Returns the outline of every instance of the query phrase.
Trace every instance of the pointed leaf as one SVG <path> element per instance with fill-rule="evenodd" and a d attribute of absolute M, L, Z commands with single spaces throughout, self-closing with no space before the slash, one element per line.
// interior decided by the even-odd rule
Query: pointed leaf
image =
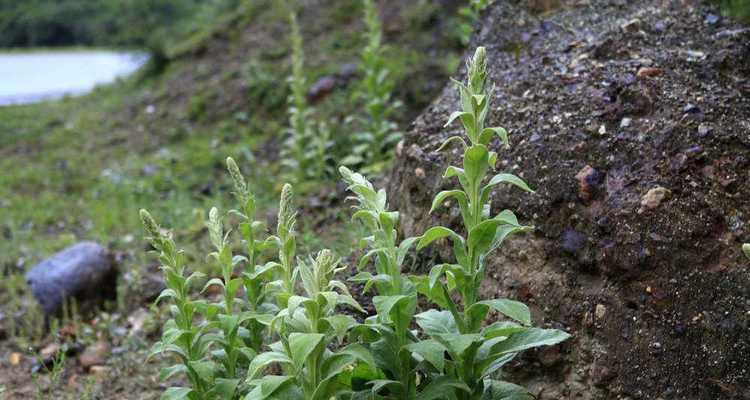
<path fill-rule="evenodd" d="M 470 393 L 471 389 L 463 382 L 452 377 L 443 375 L 434 379 L 417 395 L 416 400 L 428 400 L 443 399 L 447 397 L 450 398 L 447 394 L 459 390 Z"/>

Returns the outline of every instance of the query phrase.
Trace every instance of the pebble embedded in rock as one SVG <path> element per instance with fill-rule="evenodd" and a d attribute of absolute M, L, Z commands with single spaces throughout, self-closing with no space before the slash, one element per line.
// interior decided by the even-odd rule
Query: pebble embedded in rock
<path fill-rule="evenodd" d="M 586 165 L 577 173 L 575 177 L 578 183 L 578 195 L 580 199 L 586 202 L 596 196 L 603 182 L 603 174 L 589 165 Z"/>
<path fill-rule="evenodd" d="M 642 24 L 641 20 L 636 18 L 637 19 L 632 19 L 628 21 L 621 25 L 621 29 L 625 32 L 632 33 L 637 32 L 642 29 L 641 28 Z"/>
<path fill-rule="evenodd" d="M 71 298 L 77 299 L 80 304 L 96 302 L 97 300 L 112 299 L 116 298 L 116 269 L 105 248 L 95 242 L 81 242 L 59 252 L 35 266 L 26 275 L 26 281 L 46 315 L 54 315 L 62 310 L 63 302 Z"/>
<path fill-rule="evenodd" d="M 586 241 L 586 236 L 579 232 L 572 229 L 566 229 L 562 235 L 562 242 L 561 246 L 563 251 L 570 254 L 576 254 L 584 245 Z"/>
<path fill-rule="evenodd" d="M 91 374 L 99 378 L 105 377 L 108 376 L 111 371 L 111 368 L 107 366 L 97 365 L 90 367 L 89 371 Z"/>
<path fill-rule="evenodd" d="M 714 14 L 708 14 L 705 18 L 705 22 L 709 25 L 714 25 L 720 21 L 720 17 L 718 15 Z"/>
<path fill-rule="evenodd" d="M 9 357 L 9 361 L 12 366 L 16 366 L 20 364 L 23 359 L 23 355 L 21 353 L 17 352 L 12 352 Z"/>
<path fill-rule="evenodd" d="M 638 70 L 637 75 L 638 78 L 652 78 L 662 76 L 664 72 L 663 69 L 659 68 L 651 67 L 643 67 Z"/>
<path fill-rule="evenodd" d="M 659 186 L 649 190 L 641 199 L 641 209 L 638 211 L 641 212 L 657 208 L 661 203 L 671 195 L 671 191 L 663 187 Z"/>
<path fill-rule="evenodd" d="M 606 308 L 607 307 L 602 304 L 597 304 L 595 308 L 595 316 L 597 320 L 602 320 L 606 314 Z"/>
<path fill-rule="evenodd" d="M 701 137 L 705 137 L 707 135 L 711 132 L 711 128 L 710 124 L 705 123 L 701 123 L 698 128 L 698 133 Z"/>

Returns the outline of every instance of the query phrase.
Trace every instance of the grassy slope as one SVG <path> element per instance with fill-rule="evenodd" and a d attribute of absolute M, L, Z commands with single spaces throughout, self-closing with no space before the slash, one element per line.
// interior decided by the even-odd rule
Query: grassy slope
<path fill-rule="evenodd" d="M 285 125 L 284 107 L 287 46 L 284 10 L 258 6 L 254 12 L 232 18 L 218 31 L 204 35 L 177 59 L 160 78 L 142 80 L 134 79 L 101 89 L 87 97 L 28 106 L 0 108 L 0 169 L 0 222 L 4 239 L 0 245 L 0 265 L 32 264 L 52 251 L 81 238 L 97 239 L 121 250 L 131 249 L 132 236 L 141 233 L 135 210 L 143 205 L 153 209 L 168 225 L 186 229 L 193 225 L 192 211 L 221 201 L 227 185 L 221 165 L 227 154 L 239 159 L 247 172 L 259 163 L 275 173 L 274 157 L 265 151 L 275 147 L 271 139 Z M 304 11 L 303 18 L 311 79 L 335 71 L 345 62 L 355 61 L 361 41 L 355 33 L 360 29 L 359 10 L 342 2 L 328 1 L 333 5 Z M 418 60 L 419 49 L 403 47 L 397 42 L 390 50 L 398 79 L 406 80 L 435 67 L 430 60 Z M 406 30 L 391 35 L 394 40 L 412 41 L 417 36 L 422 42 L 408 44 L 429 46 L 430 35 Z M 337 108 L 338 114 L 347 114 L 347 92 L 336 93 L 321 108 Z M 409 86 L 404 96 L 424 95 L 409 105 L 411 114 L 428 100 L 418 84 Z M 253 174 L 262 195 L 272 188 L 268 174 Z M 448 68 L 439 64 L 436 76 L 444 75 Z M 406 10 L 401 14 L 420 14 L 423 10 Z M 262 156 L 252 156 L 264 144 Z"/>
<path fill-rule="evenodd" d="M 139 285 L 138 277 L 152 261 L 144 253 L 137 210 L 146 206 L 167 226 L 171 226 L 200 269 L 204 255 L 203 210 L 231 201 L 223 161 L 228 154 L 236 158 L 254 186 L 271 220 L 279 182 L 277 161 L 278 135 L 284 125 L 288 49 L 286 11 L 266 0 L 221 19 L 216 26 L 206 28 L 171 51 L 174 61 L 156 78 L 137 77 L 100 89 L 85 97 L 35 105 L 0 108 L 0 267 L 9 278 L 0 290 L 0 307 L 7 307 L 16 290 L 23 291 L 21 273 L 56 251 L 79 240 L 94 240 L 109 246 L 119 257 L 121 270 L 134 278 L 123 281 L 125 293 Z M 382 2 L 391 66 L 399 83 L 399 97 L 406 102 L 402 122 L 412 117 L 429 101 L 455 66 L 458 50 L 446 36 L 454 10 L 419 1 L 406 5 L 394 0 Z M 321 76 L 336 72 L 343 63 L 356 61 L 363 40 L 360 8 L 350 1 L 320 0 L 300 12 L 311 82 Z M 334 245 L 343 250 L 351 241 L 345 233 L 349 214 L 327 208 L 325 194 L 317 214 L 302 215 L 302 228 L 310 228 L 300 241 L 303 249 Z M 350 89 L 335 92 L 319 106 L 320 112 L 340 118 L 354 111 L 350 99 Z M 123 377 L 104 391 L 112 395 L 132 383 L 142 390 L 157 388 L 156 379 L 140 376 L 134 384 Z M 130 375 L 145 374 L 154 366 L 140 368 L 145 342 L 117 368 L 136 369 Z M 24 393 L 29 383 L 26 369 L 15 378 L 0 379 L 0 385 Z M 0 345 L 0 357 L 19 347 L 16 341 Z M 121 313 L 143 302 L 136 295 L 120 298 L 130 303 Z"/>

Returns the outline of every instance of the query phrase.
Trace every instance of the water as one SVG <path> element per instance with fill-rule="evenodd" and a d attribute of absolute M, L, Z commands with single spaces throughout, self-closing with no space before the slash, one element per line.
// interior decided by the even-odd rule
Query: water
<path fill-rule="evenodd" d="M 0 53 L 0 106 L 14 104 L 24 104 L 59 98 L 68 95 L 80 95 L 88 92 L 98 85 L 112 82 L 135 71 L 147 61 L 147 56 L 142 53 L 133 53 L 93 50 L 89 51 L 49 51 L 13 53 Z"/>

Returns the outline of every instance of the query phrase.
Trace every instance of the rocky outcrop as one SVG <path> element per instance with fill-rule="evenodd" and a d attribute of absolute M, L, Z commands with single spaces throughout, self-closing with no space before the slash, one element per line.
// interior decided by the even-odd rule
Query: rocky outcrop
<path fill-rule="evenodd" d="M 741 243 L 750 239 L 750 28 L 721 17 L 717 9 L 694 1 L 570 1 L 546 14 L 533 14 L 524 1 L 496 1 L 485 11 L 471 46 L 487 46 L 491 77 L 497 86 L 490 126 L 505 126 L 511 134 L 511 150 L 499 150 L 498 169 L 518 174 L 538 190 L 533 196 L 507 187 L 494 193 L 493 209 L 515 209 L 522 221 L 537 226 L 536 232 L 511 240 L 490 261 L 488 281 L 483 288 L 486 297 L 502 295 L 529 302 L 539 324 L 565 328 L 575 335 L 562 349 L 547 349 L 524 358 L 508 371 L 532 387 L 541 399 L 749 399 L 750 387 L 750 267 L 740 252 Z M 456 93 L 451 85 L 415 122 L 397 150 L 397 162 L 390 178 L 391 205 L 401 211 L 404 234 L 416 236 L 435 223 L 459 227 L 457 210 L 428 215 L 433 194 L 452 185 L 440 178 L 447 164 L 458 162 L 458 152 L 435 153 L 441 141 L 460 127 L 442 128 L 449 114 L 459 107 Z M 421 254 L 446 259 L 450 254 Z"/>
<path fill-rule="evenodd" d="M 94 305 L 105 299 L 112 300 L 116 298 L 116 288 L 117 272 L 107 250 L 99 244 L 91 242 L 82 242 L 62 250 L 29 270 L 26 275 L 27 283 L 46 315 L 54 315 L 62 311 L 65 302 L 75 299 L 82 308 Z"/>

